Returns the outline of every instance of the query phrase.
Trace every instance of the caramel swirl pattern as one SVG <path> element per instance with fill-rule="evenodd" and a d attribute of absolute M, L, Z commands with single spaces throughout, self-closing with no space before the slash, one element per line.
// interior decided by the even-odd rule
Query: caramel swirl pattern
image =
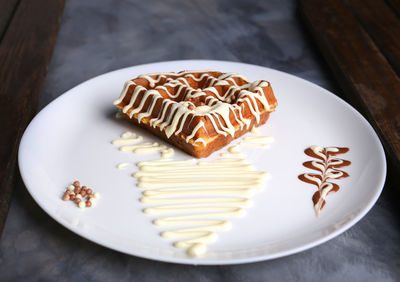
<path fill-rule="evenodd" d="M 312 198 L 316 215 L 318 216 L 325 203 L 326 196 L 331 192 L 336 192 L 340 189 L 336 183 L 328 182 L 331 179 L 341 179 L 349 176 L 349 174 L 337 168 L 348 166 L 352 163 L 347 160 L 336 158 L 335 155 L 343 154 L 349 151 L 349 148 L 341 147 L 325 147 L 327 148 L 315 145 L 305 150 L 305 154 L 318 160 L 304 162 L 303 166 L 320 172 L 320 174 L 314 173 L 305 173 L 298 176 L 299 179 L 304 182 L 316 185 L 319 189 L 314 194 Z"/>

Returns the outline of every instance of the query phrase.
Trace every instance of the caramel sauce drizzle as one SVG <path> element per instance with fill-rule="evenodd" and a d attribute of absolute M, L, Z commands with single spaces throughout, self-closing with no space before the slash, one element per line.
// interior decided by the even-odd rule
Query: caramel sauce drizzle
<path fill-rule="evenodd" d="M 349 176 L 349 174 L 344 171 L 337 169 L 342 167 L 349 166 L 351 162 L 343 159 L 335 158 L 336 155 L 347 153 L 350 148 L 340 147 L 323 147 L 315 145 L 305 150 L 305 154 L 318 160 L 308 161 L 303 163 L 303 166 L 310 169 L 315 170 L 320 172 L 320 174 L 314 173 L 305 173 L 298 176 L 300 180 L 307 183 L 316 185 L 318 189 L 314 194 L 312 198 L 316 215 L 318 216 L 320 212 L 325 205 L 325 198 L 329 193 L 338 191 L 340 187 L 335 183 L 329 182 L 330 179 L 341 179 Z"/>

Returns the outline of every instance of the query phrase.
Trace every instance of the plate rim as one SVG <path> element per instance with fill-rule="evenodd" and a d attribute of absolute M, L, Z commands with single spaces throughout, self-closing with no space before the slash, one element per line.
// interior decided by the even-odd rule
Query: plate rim
<path fill-rule="evenodd" d="M 328 90 L 314 83 L 302 78 L 286 72 L 259 65 L 245 63 L 232 61 L 200 59 L 192 59 L 188 60 L 176 60 L 148 63 L 125 67 L 117 69 L 95 76 L 84 81 L 64 92 L 41 109 L 30 122 L 26 128 L 20 142 L 18 150 L 18 165 L 20 170 L 20 174 L 26 188 L 31 196 L 39 206 L 42 209 L 54 220 L 70 231 L 97 244 L 125 254 L 138 257 L 157 261 L 190 265 L 228 265 L 250 263 L 274 259 L 287 256 L 298 253 L 322 244 L 345 232 L 356 224 L 370 211 L 378 199 L 382 192 L 386 178 L 387 172 L 387 159 L 381 142 L 377 134 L 372 126 L 361 113 L 341 98 Z M 373 197 L 371 197 L 365 207 L 352 219 L 335 231 L 321 238 L 291 249 L 261 256 L 250 257 L 235 259 L 213 260 L 206 260 L 186 258 L 177 258 L 173 257 L 167 258 L 127 251 L 119 247 L 108 244 L 107 241 L 97 239 L 96 236 L 86 233 L 80 232 L 79 229 L 73 228 L 51 213 L 45 205 L 41 205 L 39 200 L 27 185 L 29 181 L 24 172 L 21 153 L 27 133 L 41 114 L 45 113 L 49 106 L 56 103 L 74 93 L 83 85 L 106 76 L 112 75 L 130 69 L 147 67 L 153 65 L 173 64 L 180 63 L 189 65 L 199 63 L 197 62 L 208 63 L 215 65 L 220 64 L 242 65 L 248 67 L 266 69 L 289 77 L 302 83 L 315 88 L 327 95 L 332 97 L 341 103 L 341 105 L 354 112 L 367 127 L 378 146 L 383 163 L 382 172 L 382 176 L 379 180 L 379 184 Z"/>

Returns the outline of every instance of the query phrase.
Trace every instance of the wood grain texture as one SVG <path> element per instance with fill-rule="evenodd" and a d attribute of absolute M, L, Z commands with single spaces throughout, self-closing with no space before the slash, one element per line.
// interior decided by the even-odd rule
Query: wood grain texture
<path fill-rule="evenodd" d="M 19 2 L 19 0 L 0 0 L 0 42 L 7 28 L 9 23 L 12 18 L 17 7 Z"/>
<path fill-rule="evenodd" d="M 400 17 L 400 0 L 386 0 L 386 2 L 395 13 Z"/>
<path fill-rule="evenodd" d="M 347 2 L 363 28 L 368 34 L 392 67 L 396 71 L 397 75 L 400 75 L 400 20 L 390 7 L 383 1 L 371 0 L 353 0 Z"/>
<path fill-rule="evenodd" d="M 35 113 L 42 86 L 45 78 L 56 38 L 64 4 L 64 0 L 21 0 L 5 32 L 0 45 L 0 123 L 2 131 L 0 139 L 0 236 L 7 216 L 16 170 L 16 159 L 19 142 L 25 128 Z"/>
<path fill-rule="evenodd" d="M 395 38 L 385 40 L 383 36 L 393 37 L 399 24 L 397 19 L 392 10 L 384 6 L 383 0 L 379 5 L 373 1 L 341 1 L 329 0 L 325 1 L 311 0 L 301 0 L 300 5 L 300 11 L 307 26 L 311 32 L 324 57 L 330 66 L 335 76 L 351 103 L 361 111 L 371 123 L 383 142 L 387 155 L 399 169 L 400 167 L 400 80 L 393 66 L 398 65 L 399 39 Z"/>

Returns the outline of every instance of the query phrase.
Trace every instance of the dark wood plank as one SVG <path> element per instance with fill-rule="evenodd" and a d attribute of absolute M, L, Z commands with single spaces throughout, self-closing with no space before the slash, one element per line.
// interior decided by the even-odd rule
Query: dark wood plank
<path fill-rule="evenodd" d="M 10 21 L 12 18 L 15 10 L 19 2 L 19 0 L 0 0 L 0 42 Z"/>
<path fill-rule="evenodd" d="M 348 5 L 349 5 L 364 29 L 372 39 L 382 53 L 387 59 L 398 75 L 400 74 L 400 21 L 395 13 L 384 1 L 376 0 L 347 0 Z"/>
<path fill-rule="evenodd" d="M 0 236 L 2 231 L 8 211 L 16 169 L 16 157 L 19 142 L 25 128 L 34 115 L 55 42 L 64 5 L 64 0 L 21 0 L 5 33 L 0 45 L 0 122 L 1 126 L 0 149 Z"/>
<path fill-rule="evenodd" d="M 400 0 L 386 0 L 386 2 L 390 7 L 397 15 L 398 16 L 400 17 Z"/>
<path fill-rule="evenodd" d="M 399 169 L 400 166 L 400 80 L 396 73 L 387 59 L 380 51 L 376 44 L 364 29 L 351 9 L 344 1 L 328 0 L 324 1 L 314 0 L 301 0 L 300 5 L 300 11 L 307 26 L 311 32 L 324 57 L 330 66 L 337 80 L 350 100 L 366 117 L 371 123 L 383 142 L 387 155 Z"/>

